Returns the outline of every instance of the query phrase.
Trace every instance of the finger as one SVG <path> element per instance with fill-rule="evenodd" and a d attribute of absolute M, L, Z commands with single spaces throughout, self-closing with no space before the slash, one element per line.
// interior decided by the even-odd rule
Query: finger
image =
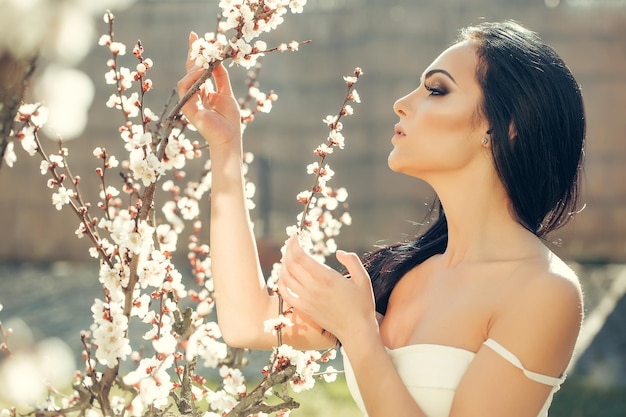
<path fill-rule="evenodd" d="M 303 251 L 298 240 L 298 236 L 297 235 L 293 235 L 288 238 L 286 242 L 286 246 L 285 257 L 294 258 L 298 257 L 301 251 Z"/>
<path fill-rule="evenodd" d="M 362 263 L 359 257 L 354 253 L 349 253 L 339 249 L 336 253 L 336 257 L 339 262 L 344 265 L 350 274 L 351 278 L 360 283 L 370 281 L 369 275 Z"/>
<path fill-rule="evenodd" d="M 220 94 L 229 95 L 233 95 L 232 88 L 228 72 L 222 63 L 219 63 L 214 69 L 212 75 L 215 82 L 216 92 Z"/>
<path fill-rule="evenodd" d="M 297 235 L 293 235 L 288 239 L 287 244 L 286 258 L 290 261 L 296 262 L 301 265 L 304 269 L 317 268 L 315 267 L 326 266 L 319 262 L 314 258 L 306 251 L 302 247 L 299 240 Z"/>
<path fill-rule="evenodd" d="M 290 280 L 297 282 L 299 286 L 304 286 L 309 285 L 313 277 L 311 273 L 299 263 L 299 261 L 292 256 L 290 249 L 287 249 L 286 255 L 283 260 L 283 264 L 282 269 L 288 276 Z"/>
<path fill-rule="evenodd" d="M 185 68 L 187 72 L 194 67 L 195 63 L 191 58 L 192 44 L 198 39 L 198 35 L 194 32 L 193 31 L 189 33 L 188 46 L 188 50 L 186 63 Z"/>
<path fill-rule="evenodd" d="M 299 307 L 300 297 L 299 293 L 294 290 L 289 286 L 284 283 L 279 283 L 278 288 L 279 293 L 283 299 L 286 303 L 293 307 Z"/>
<path fill-rule="evenodd" d="M 205 70 L 202 68 L 198 68 L 189 72 L 178 82 L 177 86 L 179 98 L 182 98 L 197 80 L 201 77 Z"/>
<path fill-rule="evenodd" d="M 303 289 L 297 280 L 283 268 L 283 272 L 282 270 L 277 284 L 279 293 L 288 304 L 295 307 L 300 304 L 300 294 L 302 293 Z"/>

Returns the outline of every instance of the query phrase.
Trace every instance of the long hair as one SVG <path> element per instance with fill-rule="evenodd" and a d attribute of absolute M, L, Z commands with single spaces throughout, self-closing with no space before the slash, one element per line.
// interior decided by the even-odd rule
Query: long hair
<path fill-rule="evenodd" d="M 497 173 L 505 188 L 519 223 L 540 238 L 568 222 L 578 206 L 585 134 L 585 118 L 581 90 L 567 66 L 554 50 L 543 42 L 535 33 L 515 22 L 507 21 L 498 23 L 485 23 L 461 29 L 457 42 L 468 41 L 474 45 L 479 62 L 476 77 L 484 95 L 478 110 L 489 121 L 492 158 Z M 447 220 L 441 204 L 429 228 L 422 234 L 410 240 L 378 249 L 365 255 L 363 262 L 371 277 L 378 313 L 385 314 L 391 292 L 403 275 L 432 256 L 445 252 L 448 240 Z"/>

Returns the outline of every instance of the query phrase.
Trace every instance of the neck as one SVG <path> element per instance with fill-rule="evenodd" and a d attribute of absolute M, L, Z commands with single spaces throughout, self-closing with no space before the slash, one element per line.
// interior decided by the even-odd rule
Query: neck
<path fill-rule="evenodd" d="M 536 237 L 524 228 L 517 220 L 510 205 L 510 201 L 501 182 L 492 175 L 476 176 L 466 176 L 459 181 L 458 177 L 435 182 L 433 186 L 442 204 L 448 224 L 448 246 L 441 259 L 450 266 L 466 262 L 479 262 L 518 258 L 527 256 L 529 245 L 536 243 Z"/>

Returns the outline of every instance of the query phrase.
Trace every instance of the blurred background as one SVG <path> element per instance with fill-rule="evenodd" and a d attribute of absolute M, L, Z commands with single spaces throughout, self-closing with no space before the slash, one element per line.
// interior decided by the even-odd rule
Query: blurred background
<path fill-rule="evenodd" d="M 583 282 L 588 316 L 568 380 L 554 401 L 551 417 L 626 416 L 626 263 L 626 35 L 626 0 L 309 0 L 302 15 L 288 15 L 284 24 L 264 38 L 270 46 L 293 40 L 313 40 L 295 53 L 271 54 L 265 58 L 259 78 L 262 91 L 274 90 L 279 96 L 270 115 L 261 114 L 245 133 L 245 148 L 256 155 L 250 174 L 257 187 L 256 208 L 253 214 L 265 266 L 274 261 L 285 237 L 285 227 L 293 223 L 301 208 L 294 196 L 311 185 L 305 166 L 315 160 L 312 150 L 325 140 L 327 129 L 321 119 L 337 112 L 345 90 L 342 78 L 359 65 L 366 73 L 357 86 L 363 103 L 355 106 L 355 115 L 345 120 L 346 149 L 330 156 L 329 163 L 336 172 L 333 184 L 347 187 L 353 225 L 345 228 L 338 240 L 339 247 L 363 254 L 377 244 L 395 241 L 418 232 L 434 196 L 427 185 L 391 172 L 386 163 L 396 118 L 392 110 L 393 101 L 415 88 L 421 73 L 455 38 L 458 28 L 483 21 L 514 19 L 538 32 L 564 59 L 583 88 L 588 124 L 583 210 L 569 225 L 552 237 L 552 249 L 578 271 Z M 6 76 L 8 55 L 27 62 L 34 44 L 44 45 L 26 94 L 27 101 L 42 101 L 52 109 L 47 150 L 53 150 L 58 133 L 66 140 L 72 171 L 82 177 L 81 187 L 88 200 L 95 201 L 99 191 L 92 149 L 101 145 L 120 157 L 124 153 L 117 131 L 122 116 L 103 105 L 113 91 L 104 81 L 108 51 L 97 45 L 97 38 L 108 30 L 101 17 L 107 7 L 116 14 L 115 37 L 130 48 L 121 65 L 133 67 L 132 47 L 139 38 L 155 66 L 149 74 L 155 85 L 146 102 L 158 115 L 184 71 L 188 32 L 193 30 L 201 34 L 215 29 L 217 0 L 143 0 L 89 1 L 1 0 L 0 76 Z M 39 172 L 39 161 L 16 148 L 18 159 L 12 169 L 4 164 L 0 170 L 0 304 L 4 305 L 0 320 L 30 329 L 29 343 L 56 335 L 79 350 L 79 330 L 89 327 L 91 301 L 98 295 L 97 266 L 88 256 L 88 242 L 74 238 L 78 220 L 68 211 L 57 212 L 51 204 L 50 192 Z M 297 411 L 292 415 L 358 415 L 341 384 L 309 400 L 303 399 L 313 409 Z M 246 94 L 244 68 L 230 69 L 236 95 Z M 179 255 L 184 266 L 185 253 Z"/>

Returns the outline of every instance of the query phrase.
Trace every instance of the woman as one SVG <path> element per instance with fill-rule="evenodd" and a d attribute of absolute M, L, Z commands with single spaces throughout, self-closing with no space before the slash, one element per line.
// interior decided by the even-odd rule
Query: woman
<path fill-rule="evenodd" d="M 530 30 L 512 22 L 482 24 L 462 30 L 458 42 L 443 52 L 424 72 L 416 89 L 393 104 L 398 118 L 388 163 L 392 170 L 426 180 L 435 190 L 440 202 L 439 217 L 422 236 L 367 254 L 362 262 L 355 254 L 337 251 L 337 259 L 349 272 L 349 279 L 310 257 L 292 237 L 288 243 L 278 287 L 287 305 L 294 307 L 293 326 L 284 330 L 284 341 L 300 349 L 321 349 L 335 344 L 330 332 L 342 343 L 349 387 L 357 402 L 368 416 L 487 417 L 545 417 L 554 392 L 561 384 L 579 332 L 583 311 L 580 285 L 574 273 L 544 245 L 544 236 L 569 220 L 577 204 L 585 129 L 581 91 L 563 61 Z M 214 72 L 217 94 L 203 91 L 185 107 L 184 113 L 210 144 L 213 173 L 211 224 L 211 246 L 218 319 L 225 340 L 236 347 L 271 348 L 276 338 L 263 332 L 263 320 L 277 315 L 277 298 L 267 294 L 244 200 L 241 135 L 238 110 L 225 69 L 220 65 Z M 187 60 L 187 75 L 179 82 L 179 94 L 184 94 L 203 71 Z"/>

